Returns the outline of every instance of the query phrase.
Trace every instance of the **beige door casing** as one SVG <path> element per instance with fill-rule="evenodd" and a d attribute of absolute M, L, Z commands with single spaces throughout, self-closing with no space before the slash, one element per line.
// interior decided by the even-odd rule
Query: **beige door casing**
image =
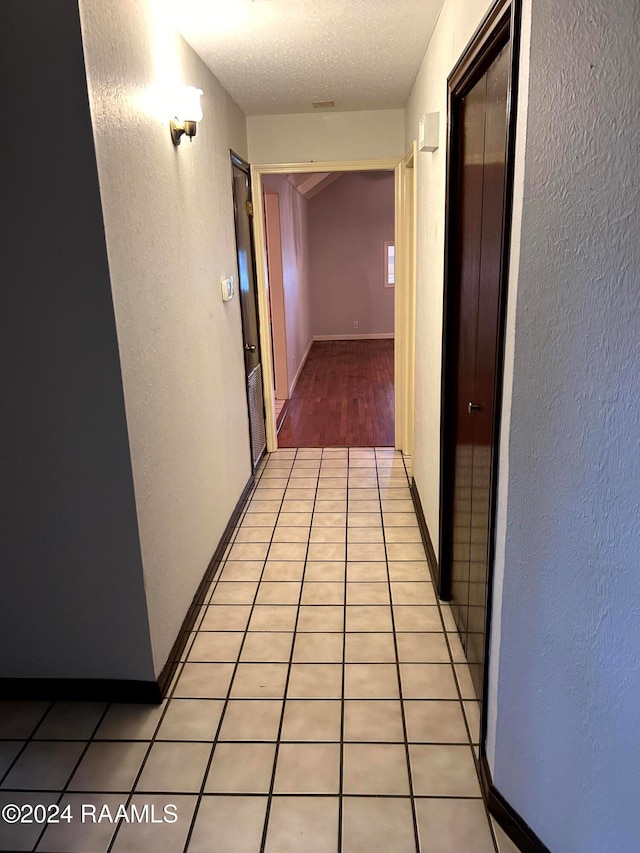
<path fill-rule="evenodd" d="M 395 171 L 395 241 L 396 245 L 395 324 L 395 447 L 410 456 L 413 448 L 413 389 L 415 337 L 413 330 L 415 325 L 415 163 L 414 146 L 403 160 L 394 159 L 253 165 L 251 169 L 254 205 L 254 229 L 261 350 L 263 354 L 263 374 L 267 437 L 267 452 L 273 452 L 278 448 L 274 393 L 274 370 L 269 316 L 267 262 L 262 185 L 262 176 L 270 174 L 296 174 L 312 172 Z"/>
<path fill-rule="evenodd" d="M 289 384 L 286 330 L 282 251 L 280 224 L 279 195 L 274 192 L 265 192 L 263 200 L 265 208 L 265 256 L 267 260 L 267 282 L 271 312 L 270 310 L 271 323 L 270 328 L 273 339 L 274 371 L 274 382 L 275 396 L 280 400 L 287 400 L 289 396 Z"/>
<path fill-rule="evenodd" d="M 396 388 L 396 435 L 401 437 L 395 439 L 405 455 L 412 456 L 414 445 L 415 364 L 416 266 L 417 226 L 417 144 L 415 140 L 399 165 L 398 196 L 396 203 L 396 255 L 399 266 L 397 273 L 401 283 L 400 290 L 396 292 L 396 365 L 401 365 L 397 380 L 402 386 L 400 396 Z"/>

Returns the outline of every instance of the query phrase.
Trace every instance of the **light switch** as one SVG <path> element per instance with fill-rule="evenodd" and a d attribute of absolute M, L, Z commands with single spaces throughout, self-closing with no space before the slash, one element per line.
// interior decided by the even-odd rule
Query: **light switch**
<path fill-rule="evenodd" d="M 221 292 L 223 301 L 227 301 L 231 300 L 234 295 L 235 290 L 234 285 L 234 280 L 233 276 L 229 276 L 231 277 L 222 278 L 220 283 L 221 285 Z"/>

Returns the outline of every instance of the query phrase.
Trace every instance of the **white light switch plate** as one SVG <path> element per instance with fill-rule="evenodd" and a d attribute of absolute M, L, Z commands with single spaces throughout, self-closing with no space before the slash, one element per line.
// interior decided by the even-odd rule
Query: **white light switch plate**
<path fill-rule="evenodd" d="M 235 290 L 234 285 L 234 280 L 233 276 L 229 276 L 231 277 L 222 278 L 220 282 L 221 286 L 221 293 L 223 301 L 229 301 L 234 295 Z"/>

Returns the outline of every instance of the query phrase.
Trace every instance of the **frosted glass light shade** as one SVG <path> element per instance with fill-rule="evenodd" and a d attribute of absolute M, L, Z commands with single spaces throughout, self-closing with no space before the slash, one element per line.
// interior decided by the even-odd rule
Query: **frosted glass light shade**
<path fill-rule="evenodd" d="M 189 121 L 194 122 L 200 122 L 203 118 L 203 112 L 200 99 L 204 91 L 193 86 L 187 86 L 178 93 L 178 101 L 176 107 L 176 117 L 183 122 Z"/>

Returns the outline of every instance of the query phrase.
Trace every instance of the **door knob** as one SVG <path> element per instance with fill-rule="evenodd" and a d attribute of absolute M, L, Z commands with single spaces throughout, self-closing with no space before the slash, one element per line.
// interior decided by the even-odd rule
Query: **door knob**
<path fill-rule="evenodd" d="M 468 406 L 468 413 L 471 414 L 475 411 L 481 410 L 482 408 L 483 407 L 479 404 L 475 404 L 469 401 Z"/>
<path fill-rule="evenodd" d="M 245 343 L 244 346 L 244 350 L 252 353 L 256 351 L 256 345 Z"/>

